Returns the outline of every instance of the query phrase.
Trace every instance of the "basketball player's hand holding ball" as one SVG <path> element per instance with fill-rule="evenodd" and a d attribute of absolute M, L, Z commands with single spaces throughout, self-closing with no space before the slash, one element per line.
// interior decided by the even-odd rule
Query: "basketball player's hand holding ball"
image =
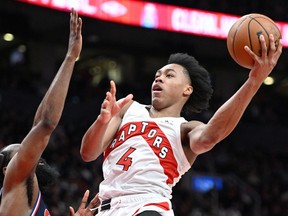
<path fill-rule="evenodd" d="M 251 49 L 247 46 L 244 47 L 245 51 L 249 54 L 254 61 L 254 65 L 251 70 L 250 72 L 250 76 L 259 79 L 260 82 L 263 82 L 265 79 L 271 72 L 277 63 L 278 60 L 282 52 L 282 46 L 281 41 L 280 39 L 279 44 L 277 48 L 276 48 L 275 44 L 275 40 L 273 34 L 270 34 L 269 37 L 270 43 L 270 47 L 267 47 L 266 44 L 264 36 L 262 35 L 259 36 L 259 41 L 260 39 L 262 53 L 261 56 L 256 55 Z"/>
<path fill-rule="evenodd" d="M 103 102 L 101 106 L 100 115 L 98 116 L 98 120 L 99 120 L 104 124 L 108 123 L 111 119 L 113 117 L 118 114 L 123 107 L 129 102 L 132 100 L 133 96 L 132 94 L 127 95 L 125 98 L 122 98 L 118 100 L 116 100 L 116 86 L 114 82 L 115 81 L 110 81 L 110 91 L 106 92 L 106 97 Z"/>
<path fill-rule="evenodd" d="M 245 68 L 251 69 L 250 73 L 250 77 L 256 79 L 257 83 L 261 84 L 264 80 L 271 72 L 275 66 L 282 52 L 281 35 L 280 30 L 277 25 L 273 20 L 266 16 L 261 14 L 254 13 L 243 16 L 236 21 L 232 26 L 229 31 L 227 37 L 227 47 L 230 55 L 236 63 Z"/>

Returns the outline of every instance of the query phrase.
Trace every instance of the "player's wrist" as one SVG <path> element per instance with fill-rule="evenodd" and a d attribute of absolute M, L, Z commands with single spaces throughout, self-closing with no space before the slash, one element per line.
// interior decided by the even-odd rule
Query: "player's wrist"
<path fill-rule="evenodd" d="M 98 115 L 97 120 L 97 122 L 102 124 L 106 124 L 110 122 L 109 121 L 112 119 L 106 114 L 108 113 L 102 113 L 102 112 Z"/>

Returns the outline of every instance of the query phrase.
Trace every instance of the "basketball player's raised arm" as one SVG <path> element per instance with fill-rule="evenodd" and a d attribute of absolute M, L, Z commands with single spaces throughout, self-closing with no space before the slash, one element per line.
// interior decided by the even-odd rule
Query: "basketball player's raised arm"
<path fill-rule="evenodd" d="M 14 157 L 13 157 L 8 165 L 5 177 L 5 180 L 7 188 L 14 186 L 22 182 L 34 173 L 40 158 L 48 143 L 52 133 L 57 126 L 63 111 L 64 105 L 76 59 L 79 57 L 82 47 L 82 34 L 81 36 L 82 20 L 78 16 L 77 12 L 73 9 L 70 15 L 70 32 L 68 49 L 65 58 L 56 75 L 40 104 L 36 112 L 32 128 L 22 142 L 18 151 Z"/>
<path fill-rule="evenodd" d="M 270 45 L 269 51 L 267 55 L 267 49 L 263 35 L 261 35 L 260 39 L 262 50 L 262 55 L 263 56 L 259 57 L 255 54 L 247 47 L 244 48 L 255 61 L 254 65 L 250 72 L 247 80 L 235 94 L 218 109 L 210 120 L 207 124 L 201 124 L 195 127 L 189 133 L 189 137 L 190 147 L 193 152 L 197 154 L 200 154 L 208 151 L 212 148 L 219 142 L 229 135 L 234 129 L 240 120 L 243 114 L 253 97 L 256 93 L 266 78 L 272 71 L 276 64 L 282 52 L 282 47 L 281 40 L 277 49 L 276 49 L 273 35 L 269 35 Z"/>
<path fill-rule="evenodd" d="M 122 118 L 127 107 L 131 104 L 133 96 L 134 95 L 130 94 L 126 97 L 116 101 L 116 86 L 114 81 L 110 81 L 110 91 L 106 93 L 106 97 L 102 103 L 100 113 L 97 118 L 95 122 L 91 125 L 84 135 L 82 140 L 80 152 L 82 159 L 87 162 L 94 160 L 106 149 L 108 145 L 112 140 L 120 125 Z"/>

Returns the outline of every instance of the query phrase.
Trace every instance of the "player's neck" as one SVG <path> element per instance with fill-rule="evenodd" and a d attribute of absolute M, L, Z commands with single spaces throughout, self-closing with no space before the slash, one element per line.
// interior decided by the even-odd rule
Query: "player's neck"
<path fill-rule="evenodd" d="M 147 108 L 150 116 L 152 118 L 169 117 L 180 117 L 180 113 L 179 112 L 175 112 L 175 110 L 167 108 L 160 109 L 156 109 L 152 106 L 151 106 Z"/>

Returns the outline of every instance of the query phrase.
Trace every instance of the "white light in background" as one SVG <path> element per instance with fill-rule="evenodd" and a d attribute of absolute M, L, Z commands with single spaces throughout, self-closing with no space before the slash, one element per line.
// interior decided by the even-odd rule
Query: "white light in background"
<path fill-rule="evenodd" d="M 13 41 L 14 39 L 14 35 L 10 33 L 5 33 L 3 36 L 3 38 L 4 40 L 10 42 L 8 41 Z"/>
<path fill-rule="evenodd" d="M 270 76 L 269 76 L 264 80 L 264 84 L 267 85 L 273 85 L 274 83 L 274 78 Z"/>

